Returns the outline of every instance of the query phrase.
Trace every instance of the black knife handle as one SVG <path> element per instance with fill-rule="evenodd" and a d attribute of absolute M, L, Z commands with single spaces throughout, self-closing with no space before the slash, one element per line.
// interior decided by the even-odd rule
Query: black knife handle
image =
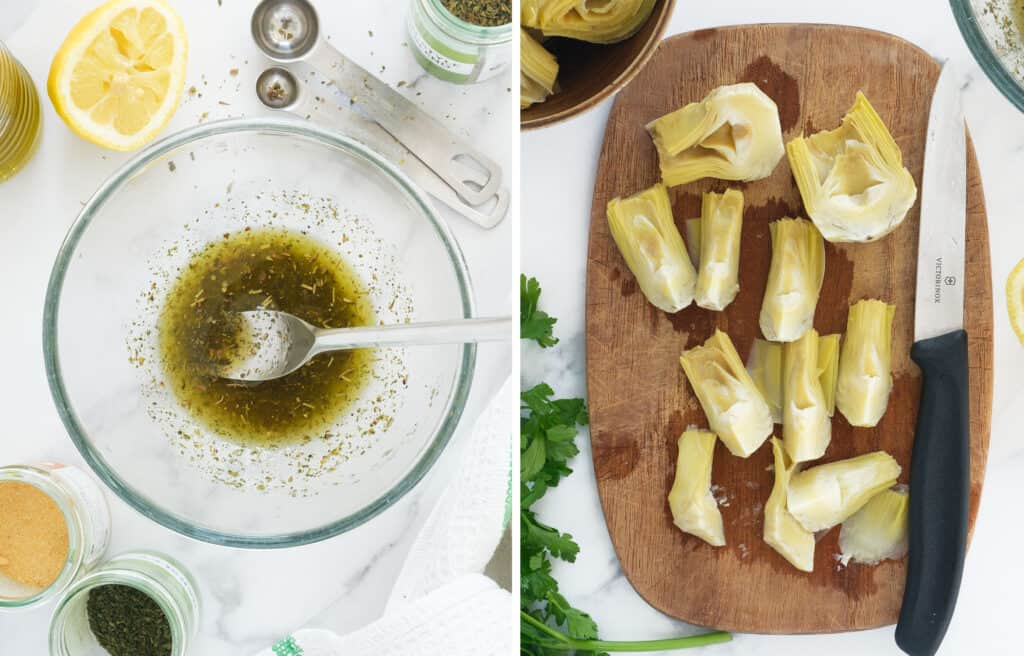
<path fill-rule="evenodd" d="M 898 646 L 910 656 L 933 656 L 941 644 L 954 610 L 961 581 L 967 540 L 970 490 L 969 401 L 966 331 L 962 330 L 914 343 L 910 356 L 921 367 L 923 383 L 910 472 L 909 527 L 909 549 L 905 592 L 895 635 Z"/>

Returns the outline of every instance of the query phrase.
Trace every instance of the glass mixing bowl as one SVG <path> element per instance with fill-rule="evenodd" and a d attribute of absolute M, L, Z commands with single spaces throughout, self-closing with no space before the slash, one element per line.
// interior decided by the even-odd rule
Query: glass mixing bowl
<path fill-rule="evenodd" d="M 1019 0 L 949 0 L 960 31 L 973 55 L 986 74 L 999 90 L 1020 110 L 1024 112 L 1024 4 Z"/>
<path fill-rule="evenodd" d="M 326 432 L 298 444 L 258 447 L 227 439 L 196 421 L 166 387 L 157 344 L 157 321 L 167 289 L 197 251 L 226 234 L 249 228 L 274 227 L 305 232 L 342 257 L 364 282 L 379 322 L 429 321 L 473 316 L 473 300 L 465 261 L 451 232 L 421 192 L 393 165 L 359 143 L 304 122 L 284 118 L 218 121 L 185 130 L 152 145 L 113 175 L 86 204 L 63 244 L 51 275 L 44 313 L 44 351 L 50 389 L 68 433 L 88 463 L 113 491 L 142 514 L 182 534 L 217 544 L 255 548 L 286 547 L 318 541 L 355 528 L 396 502 L 420 480 L 438 458 L 459 421 L 470 386 L 476 353 L 475 345 L 377 349 L 368 385 Z"/>

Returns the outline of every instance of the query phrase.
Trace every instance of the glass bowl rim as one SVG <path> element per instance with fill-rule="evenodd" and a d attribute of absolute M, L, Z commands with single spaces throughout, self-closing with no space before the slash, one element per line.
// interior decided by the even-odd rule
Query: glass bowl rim
<path fill-rule="evenodd" d="M 126 162 L 105 180 L 84 206 L 69 229 L 56 258 L 47 286 L 43 316 L 43 346 L 46 375 L 50 392 L 69 437 L 95 474 L 120 498 L 140 514 L 177 533 L 205 542 L 223 546 L 256 549 L 285 548 L 315 543 L 352 530 L 381 513 L 407 494 L 430 470 L 446 447 L 457 427 L 468 397 L 476 361 L 476 344 L 465 344 L 440 426 L 413 467 L 387 491 L 360 509 L 340 519 L 312 529 L 266 536 L 238 535 L 191 524 L 166 511 L 137 492 L 117 475 L 94 447 L 72 408 L 62 377 L 57 345 L 59 302 L 67 270 L 81 238 L 99 211 L 123 186 L 160 157 L 187 144 L 220 135 L 253 132 L 303 138 L 339 150 L 364 161 L 399 187 L 427 219 L 444 245 L 457 279 L 464 318 L 474 317 L 475 309 L 469 271 L 460 247 L 446 222 L 440 217 L 424 193 L 396 166 L 356 140 L 298 119 L 265 117 L 219 120 L 183 129 L 152 144 Z"/>
<path fill-rule="evenodd" d="M 993 51 L 983 31 L 978 27 L 976 14 L 969 0 L 949 0 L 959 30 L 970 51 L 985 74 L 1003 95 L 1020 110 L 1024 112 L 1024 84 L 1011 75 Z"/>

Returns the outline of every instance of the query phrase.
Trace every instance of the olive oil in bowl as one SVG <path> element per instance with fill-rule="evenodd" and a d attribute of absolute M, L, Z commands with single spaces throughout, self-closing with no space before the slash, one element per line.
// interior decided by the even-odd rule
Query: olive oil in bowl
<path fill-rule="evenodd" d="M 353 269 L 329 248 L 305 234 L 278 229 L 246 230 L 226 235 L 196 254 L 172 286 L 158 321 L 159 350 L 167 382 L 182 405 L 200 422 L 224 437 L 256 446 L 280 445 L 319 437 L 360 395 L 373 372 L 373 350 L 326 353 L 316 357 L 299 370 L 278 380 L 255 383 L 221 379 L 214 372 L 245 347 L 236 313 L 261 308 L 291 313 L 320 328 L 370 325 L 376 322 L 367 290 Z"/>

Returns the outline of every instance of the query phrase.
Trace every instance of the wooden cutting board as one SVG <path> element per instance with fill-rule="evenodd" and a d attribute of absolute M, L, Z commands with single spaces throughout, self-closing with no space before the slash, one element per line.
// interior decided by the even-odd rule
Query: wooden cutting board
<path fill-rule="evenodd" d="M 763 541 L 763 507 L 772 487 L 771 450 L 767 444 L 747 460 L 735 458 L 719 443 L 715 455 L 713 482 L 720 497 L 728 546 L 716 549 L 674 528 L 666 499 L 673 479 L 678 437 L 687 425 L 708 425 L 678 362 L 680 352 L 703 342 L 718 327 L 730 334 L 743 360 L 759 333 L 758 316 L 770 261 L 769 222 L 784 216 L 806 216 L 785 157 L 770 178 L 747 184 L 705 180 L 670 190 L 677 224 L 700 214 L 701 192 L 737 186 L 745 196 L 739 296 L 720 314 L 692 306 L 672 316 L 648 304 L 617 250 L 608 231 L 605 209 L 610 198 L 635 193 L 658 181 L 657 156 L 643 125 L 659 116 L 705 96 L 713 87 L 744 81 L 754 82 L 778 103 L 785 139 L 837 126 L 862 89 L 889 126 L 920 189 L 928 110 L 940 67 L 926 52 L 892 35 L 846 27 L 807 25 L 752 25 L 699 31 L 666 39 L 642 73 L 618 97 L 609 116 L 596 179 L 591 221 L 587 289 L 587 369 L 594 465 L 607 524 L 623 570 L 639 594 L 655 608 L 690 623 L 732 631 L 766 633 L 835 632 L 895 623 L 903 594 L 905 561 L 843 567 L 836 564 L 838 528 L 818 540 L 813 574 L 797 571 Z M 849 303 L 870 296 L 896 303 L 893 358 L 895 386 L 886 415 L 876 429 L 853 429 L 837 411 L 832 441 L 823 463 L 883 448 L 899 460 L 907 483 L 921 377 L 908 355 L 912 344 L 919 202 L 896 232 L 874 244 L 827 245 L 826 275 L 814 324 L 822 334 L 844 332 Z M 968 150 L 966 325 L 969 333 L 971 457 L 971 524 L 978 509 L 989 441 L 992 392 L 992 292 L 987 223 L 982 187 L 972 145 Z"/>

